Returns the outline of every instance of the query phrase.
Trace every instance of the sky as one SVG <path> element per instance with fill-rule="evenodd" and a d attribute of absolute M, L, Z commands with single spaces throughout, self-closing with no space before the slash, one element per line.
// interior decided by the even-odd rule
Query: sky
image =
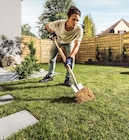
<path fill-rule="evenodd" d="M 129 0 L 73 0 L 73 1 L 75 4 L 80 10 L 82 14 L 79 24 L 82 24 L 83 20 L 86 15 L 91 15 L 91 19 L 92 17 L 94 24 L 95 22 L 96 29 L 96 33 L 98 34 L 105 30 L 109 27 L 111 26 L 118 21 L 123 18 L 124 19 L 128 22 L 129 22 Z M 38 29 L 35 27 L 37 26 L 36 22 L 38 21 L 38 17 L 43 13 L 46 0 L 23 0 L 21 4 L 22 14 L 21 12 L 22 20 L 22 25 L 25 24 L 29 24 L 31 27 L 31 32 L 32 32 L 37 35 Z"/>

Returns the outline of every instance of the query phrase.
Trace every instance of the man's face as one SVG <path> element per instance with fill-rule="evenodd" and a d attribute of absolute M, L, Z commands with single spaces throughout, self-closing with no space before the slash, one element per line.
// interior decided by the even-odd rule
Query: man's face
<path fill-rule="evenodd" d="M 77 14 L 72 14 L 68 19 L 69 25 L 74 28 L 74 25 L 75 27 L 78 23 L 80 19 L 80 16 Z"/>

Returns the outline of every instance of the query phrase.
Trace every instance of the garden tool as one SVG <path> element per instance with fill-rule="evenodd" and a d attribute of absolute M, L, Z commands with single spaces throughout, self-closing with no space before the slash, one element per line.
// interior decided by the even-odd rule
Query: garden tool
<path fill-rule="evenodd" d="M 76 94 L 79 90 L 83 89 L 83 85 L 80 83 L 78 84 L 75 77 L 73 72 L 70 66 L 71 65 L 67 65 L 66 67 L 72 79 L 71 78 L 72 82 L 72 85 L 71 86 L 73 89 Z M 63 52 L 59 45 L 58 45 L 56 37 L 54 37 L 54 41 L 62 58 L 64 63 L 66 62 L 66 57 Z"/>
<path fill-rule="evenodd" d="M 72 79 L 72 85 L 71 86 L 74 91 L 76 94 L 75 101 L 79 103 L 80 103 L 80 104 L 93 99 L 95 98 L 95 96 L 92 92 L 88 87 L 82 87 L 84 86 L 80 83 L 78 84 L 75 77 L 73 72 L 70 66 L 71 65 L 67 65 L 66 67 Z M 59 45 L 58 46 L 56 35 L 54 38 L 54 41 L 60 54 L 62 58 L 64 63 L 66 62 L 66 58 L 62 50 Z"/>

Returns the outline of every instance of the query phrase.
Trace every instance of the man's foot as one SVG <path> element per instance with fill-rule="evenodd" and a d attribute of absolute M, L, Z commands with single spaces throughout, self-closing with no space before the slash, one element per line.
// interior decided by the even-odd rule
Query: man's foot
<path fill-rule="evenodd" d="M 53 81 L 53 77 L 51 77 L 48 75 L 46 75 L 43 79 L 38 82 L 44 82 Z"/>
<path fill-rule="evenodd" d="M 72 84 L 70 78 L 71 77 L 66 77 L 65 82 L 64 80 L 64 85 L 67 86 L 71 86 Z"/>

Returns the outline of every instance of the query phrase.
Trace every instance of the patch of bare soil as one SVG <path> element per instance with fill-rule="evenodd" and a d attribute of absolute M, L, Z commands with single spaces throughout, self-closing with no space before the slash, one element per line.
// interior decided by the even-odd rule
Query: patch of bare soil
<path fill-rule="evenodd" d="M 77 92 L 75 99 L 75 101 L 81 104 L 82 103 L 92 100 L 96 97 L 92 92 L 90 88 L 86 87 L 84 87 L 84 88 Z"/>

